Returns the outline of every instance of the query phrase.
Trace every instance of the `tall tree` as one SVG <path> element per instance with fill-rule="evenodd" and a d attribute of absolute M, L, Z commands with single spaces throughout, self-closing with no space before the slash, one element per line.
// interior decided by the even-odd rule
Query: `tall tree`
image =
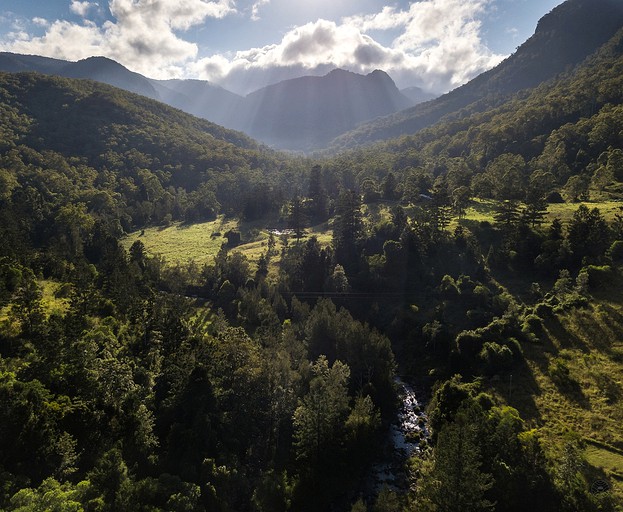
<path fill-rule="evenodd" d="M 567 238 L 569 246 L 576 264 L 580 264 L 583 258 L 597 259 L 603 256 L 609 245 L 610 238 L 610 234 L 608 226 L 604 218 L 597 208 L 590 209 L 584 205 L 580 205 L 574 214 L 568 226 L 568 231 Z"/>
<path fill-rule="evenodd" d="M 306 218 L 301 197 L 297 194 L 290 202 L 288 212 L 288 224 L 290 228 L 294 230 L 296 239 L 300 239 L 303 234 L 306 222 Z"/>
<path fill-rule="evenodd" d="M 350 374 L 349 366 L 337 360 L 331 367 L 325 356 L 320 356 L 312 366 L 313 377 L 310 383 L 309 392 L 302 398 L 293 416 L 295 444 L 298 459 L 307 461 L 315 464 L 326 459 L 338 445 L 344 430 L 349 411 L 348 382 Z"/>
<path fill-rule="evenodd" d="M 327 219 L 328 211 L 328 197 L 324 185 L 322 175 L 322 169 L 320 165 L 315 165 L 312 168 L 310 173 L 308 195 L 311 201 L 311 206 L 310 211 L 312 219 L 316 222 L 321 222 Z"/>
<path fill-rule="evenodd" d="M 341 193 L 338 199 L 333 230 L 333 243 L 337 262 L 343 265 L 348 274 L 356 269 L 360 252 L 359 247 L 363 231 L 363 227 L 360 197 L 350 189 Z"/>
<path fill-rule="evenodd" d="M 479 441 L 479 427 L 481 411 L 477 411 L 477 405 L 459 410 L 453 421 L 443 426 L 438 436 L 433 467 L 420 490 L 420 498 L 421 510 L 441 512 L 476 511 L 493 510 L 494 506 L 484 495 L 493 485 L 492 476 L 480 470 L 482 462 Z"/>

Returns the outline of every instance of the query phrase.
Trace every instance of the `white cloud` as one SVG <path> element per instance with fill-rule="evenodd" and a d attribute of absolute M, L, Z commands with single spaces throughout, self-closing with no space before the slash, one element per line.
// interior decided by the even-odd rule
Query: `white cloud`
<path fill-rule="evenodd" d="M 92 3 L 87 1 L 82 1 L 72 0 L 70 6 L 70 10 L 74 13 L 82 17 L 86 17 L 89 10 L 93 7 L 97 7 L 97 4 Z"/>
<path fill-rule="evenodd" d="M 270 3 L 270 0 L 256 0 L 253 4 L 251 8 L 251 19 L 255 21 L 259 20 L 260 19 L 259 12 L 261 7 Z"/>
<path fill-rule="evenodd" d="M 32 20 L 33 24 L 40 27 L 45 27 L 49 26 L 49 21 L 43 18 L 39 17 L 34 17 Z"/>
<path fill-rule="evenodd" d="M 354 27 L 321 19 L 293 29 L 285 35 L 280 43 L 238 52 L 231 58 L 221 55 L 201 59 L 190 67 L 190 73 L 212 81 L 216 81 L 231 89 L 245 93 L 278 80 L 299 76 L 303 73 L 321 74 L 337 67 L 345 68 L 358 72 L 365 72 L 398 64 L 405 58 L 401 53 L 384 47 Z"/>
<path fill-rule="evenodd" d="M 198 59 L 199 47 L 184 37 L 183 32 L 211 18 L 218 19 L 237 12 L 234 0 L 109 0 L 108 5 L 113 20 L 97 25 L 85 17 L 80 24 L 59 20 L 50 23 L 41 37 L 28 36 L 23 28 L 15 29 L 13 37 L 0 41 L 0 50 L 42 55 L 71 60 L 76 60 L 95 55 L 107 56 L 138 72 L 154 78 L 197 77 L 216 82 L 236 92 L 245 93 L 276 81 L 306 74 L 323 74 L 338 66 L 361 74 L 380 68 L 388 72 L 400 86 L 416 85 L 439 92 L 450 90 L 500 62 L 503 57 L 490 51 L 481 39 L 481 19 L 492 7 L 492 0 L 420 0 L 412 2 L 403 9 L 393 6 L 386 6 L 378 12 L 370 15 L 345 18 L 337 22 L 322 19 L 292 28 L 273 44 L 230 54 L 216 54 Z M 272 0 L 250 0 L 242 11 L 252 19 L 259 19 L 260 10 Z M 72 0 L 71 7 L 74 12 L 88 14 L 97 3 Z M 394 38 L 390 43 L 382 44 L 373 38 L 380 31 Z"/>
<path fill-rule="evenodd" d="M 0 45 L 0 50 L 40 55 L 70 60 L 77 60 L 96 55 L 106 56 L 119 62 L 133 70 L 157 78 L 168 78 L 172 74 L 181 75 L 183 63 L 196 58 L 198 51 L 197 45 L 180 37 L 177 31 L 183 31 L 210 18 L 221 18 L 235 11 L 234 0 L 110 0 L 108 6 L 114 20 L 98 25 L 86 19 L 80 24 L 57 20 L 51 23 L 43 36 L 37 37 L 32 36 L 16 38 L 9 35 Z M 86 13 L 95 3 L 72 1 L 70 8 L 78 14 Z"/>
<path fill-rule="evenodd" d="M 423 0 L 412 3 L 406 11 L 387 6 L 377 14 L 345 18 L 339 23 L 323 20 L 293 28 L 276 44 L 237 53 L 230 57 L 219 55 L 200 60 L 190 67 L 191 73 L 241 92 L 261 87 L 277 79 L 290 78 L 304 73 L 321 74 L 335 67 L 341 67 L 357 72 L 365 73 L 378 69 L 386 70 L 401 86 L 418 85 L 430 90 L 444 92 L 462 84 L 500 62 L 504 56 L 494 54 L 485 46 L 480 37 L 481 24 L 477 17 L 484 12 L 489 0 Z M 396 30 L 400 33 L 390 45 L 384 46 L 373 39 L 368 32 Z"/>

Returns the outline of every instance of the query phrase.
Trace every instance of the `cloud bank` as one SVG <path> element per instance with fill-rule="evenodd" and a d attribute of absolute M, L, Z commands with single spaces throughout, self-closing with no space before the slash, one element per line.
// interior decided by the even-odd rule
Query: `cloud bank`
<path fill-rule="evenodd" d="M 500 62 L 504 56 L 492 53 L 482 41 L 480 17 L 484 16 L 491 0 L 422 0 L 413 2 L 403 9 L 387 6 L 375 14 L 348 17 L 335 21 L 321 19 L 289 29 L 276 43 L 231 54 L 216 54 L 200 57 L 198 45 L 184 37 L 187 30 L 211 19 L 219 19 L 236 14 L 259 22 L 261 9 L 270 0 L 255 0 L 242 12 L 232 0 L 111 0 L 107 4 L 113 19 L 99 24 L 89 19 L 89 14 L 99 8 L 94 2 L 72 0 L 70 9 L 82 18 L 81 23 L 59 20 L 48 22 L 43 35 L 34 37 L 22 32 L 10 41 L 0 42 L 0 49 L 73 60 L 99 55 L 107 56 L 136 71 L 155 78 L 190 77 L 206 79 L 240 93 L 246 93 L 276 81 L 306 74 L 323 74 L 336 67 L 364 73 L 377 69 L 386 70 L 400 86 L 417 85 L 433 91 L 444 92 L 458 86 Z M 384 45 L 378 42 L 380 34 L 392 34 L 393 39 Z M 38 26 L 44 26 L 39 18 Z"/>

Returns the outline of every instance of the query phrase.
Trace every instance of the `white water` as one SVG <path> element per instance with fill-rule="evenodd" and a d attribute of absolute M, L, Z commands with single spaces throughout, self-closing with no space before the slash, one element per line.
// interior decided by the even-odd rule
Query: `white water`
<path fill-rule="evenodd" d="M 396 382 L 398 387 L 401 404 L 396 420 L 390 427 L 390 447 L 392 451 L 390 463 L 376 465 L 374 469 L 375 486 L 377 491 L 386 486 L 394 490 L 404 490 L 405 482 L 404 464 L 409 457 L 420 452 L 424 443 L 431 436 L 428 427 L 428 420 L 424 412 L 424 407 L 418 400 L 412 387 L 397 377 Z"/>

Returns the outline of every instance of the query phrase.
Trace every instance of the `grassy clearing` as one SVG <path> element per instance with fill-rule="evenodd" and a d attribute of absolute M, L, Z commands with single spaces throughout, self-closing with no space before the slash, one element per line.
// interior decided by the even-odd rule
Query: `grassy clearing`
<path fill-rule="evenodd" d="M 225 240 L 223 234 L 229 230 L 239 230 L 242 237 L 242 243 L 233 250 L 244 254 L 254 265 L 262 253 L 266 252 L 271 226 L 278 226 L 278 219 L 274 218 L 251 222 L 241 222 L 236 219 L 229 219 L 219 216 L 216 220 L 189 225 L 178 223 L 165 227 L 153 227 L 131 233 L 124 238 L 122 242 L 127 250 L 137 240 L 142 240 L 149 254 L 163 256 L 169 264 L 182 263 L 193 261 L 200 265 L 212 262 Z M 550 221 L 557 217 L 564 222 L 570 220 L 580 204 L 585 204 L 590 208 L 598 207 L 607 220 L 613 219 L 616 213 L 623 213 L 623 202 L 613 201 L 554 204 L 549 205 L 547 220 Z M 474 199 L 467 210 L 465 220 L 470 221 L 487 221 L 493 223 L 496 201 L 483 199 Z M 363 209 L 364 218 L 368 227 L 390 218 L 390 209 L 392 204 L 364 204 Z M 322 246 L 327 246 L 331 244 L 332 233 L 329 222 L 308 228 L 302 242 L 311 236 L 316 236 Z M 279 254 L 271 259 L 272 268 L 279 262 Z M 295 243 L 293 236 L 288 236 L 288 243 Z M 282 245 L 278 239 L 277 248 L 279 253 Z"/>
<path fill-rule="evenodd" d="M 42 296 L 41 303 L 44 310 L 47 315 L 56 314 L 64 315 L 69 310 L 69 299 L 57 297 L 57 293 L 64 284 L 53 281 L 45 280 L 38 281 L 42 291 Z"/>
<path fill-rule="evenodd" d="M 213 221 L 190 225 L 186 225 L 177 223 L 165 228 L 159 227 L 154 227 L 132 233 L 126 236 L 122 242 L 125 248 L 129 249 L 136 240 L 141 240 L 150 255 L 159 255 L 165 258 L 168 263 L 173 264 L 178 263 L 182 264 L 193 261 L 200 265 L 211 263 L 223 244 L 227 241 L 223 234 L 230 230 L 238 230 L 241 234 L 242 243 L 230 251 L 239 252 L 246 256 L 252 265 L 256 265 L 260 256 L 268 250 L 271 223 L 277 226 L 276 219 L 251 222 L 241 222 L 235 219 L 226 219 L 222 216 Z M 302 242 L 311 236 L 316 236 L 321 244 L 326 246 L 331 243 L 332 232 L 326 223 L 306 229 Z M 280 260 L 280 255 L 283 242 L 277 234 L 276 239 L 277 255 L 271 259 L 271 270 L 275 270 Z M 296 243 L 294 239 L 291 235 L 286 237 L 289 244 Z"/>
<path fill-rule="evenodd" d="M 588 462 L 593 466 L 602 470 L 607 474 L 613 476 L 612 481 L 618 487 L 620 491 L 623 491 L 623 454 L 618 450 L 608 447 L 595 444 L 589 444 L 585 451 L 585 455 Z"/>
<path fill-rule="evenodd" d="M 41 305 L 46 315 L 57 314 L 64 315 L 67 311 L 69 307 L 69 299 L 57 297 L 57 293 L 63 284 L 58 282 L 47 280 L 39 280 L 38 284 L 41 291 Z M 10 306 L 6 306 L 0 309 L 0 321 L 7 320 L 9 314 Z"/>
<path fill-rule="evenodd" d="M 570 221 L 580 205 L 582 204 L 588 207 L 589 209 L 598 208 L 603 216 L 610 222 L 616 214 L 623 214 L 623 201 L 610 200 L 608 201 L 588 202 L 576 203 L 561 203 L 549 204 L 545 222 L 550 222 L 557 217 L 564 223 Z M 490 199 L 473 199 L 466 211 L 465 219 L 471 221 L 476 221 L 480 222 L 485 221 L 492 223 L 494 222 L 494 214 L 497 203 L 498 202 Z"/>
<path fill-rule="evenodd" d="M 498 397 L 518 409 L 529 425 L 539 428 L 544 438 L 546 448 L 555 454 L 570 432 L 574 432 L 587 442 L 585 455 L 595 474 L 601 473 L 607 478 L 618 498 L 623 501 L 623 338 L 623 297 L 619 296 L 616 300 L 593 299 L 588 307 L 560 313 L 544 320 L 538 343 L 526 343 L 522 345 L 526 362 L 524 366 L 513 371 L 512 380 L 508 375 L 490 383 Z M 559 363 L 568 369 L 568 377 L 563 382 L 553 377 L 551 363 Z"/>
<path fill-rule="evenodd" d="M 211 261 L 226 240 L 222 235 L 230 229 L 238 229 L 238 221 L 226 219 L 222 216 L 213 221 L 189 225 L 177 223 L 165 228 L 159 227 L 153 227 L 132 233 L 123 239 L 123 244 L 127 250 L 135 241 L 140 240 L 145 246 L 149 254 L 162 256 L 170 263 L 186 263 L 192 260 L 199 264 L 203 264 Z"/>
<path fill-rule="evenodd" d="M 602 201 L 600 202 L 566 203 L 556 204 L 550 204 L 548 208 L 548 214 L 547 219 L 550 221 L 557 217 L 564 223 L 570 221 L 578 207 L 582 204 L 589 208 L 589 209 L 598 208 L 607 221 L 613 220 L 616 214 L 623 214 L 623 201 Z"/>

